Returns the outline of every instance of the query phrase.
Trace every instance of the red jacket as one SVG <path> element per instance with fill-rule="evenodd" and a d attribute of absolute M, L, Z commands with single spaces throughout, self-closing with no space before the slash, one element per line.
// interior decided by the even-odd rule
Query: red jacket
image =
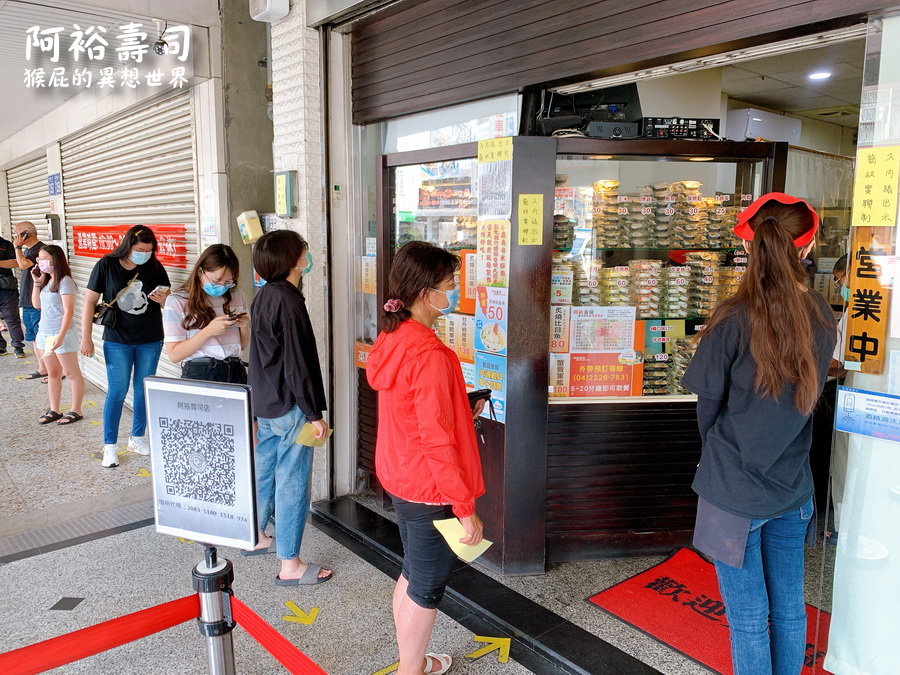
<path fill-rule="evenodd" d="M 379 335 L 367 360 L 367 378 L 371 386 L 378 391 L 378 427 L 376 453 L 376 473 L 384 488 L 401 499 L 422 503 L 450 503 L 458 519 L 474 513 L 474 500 L 485 492 L 480 457 L 476 441 L 472 417 L 458 356 L 438 339 L 432 330 L 410 318 L 392 332 Z"/>

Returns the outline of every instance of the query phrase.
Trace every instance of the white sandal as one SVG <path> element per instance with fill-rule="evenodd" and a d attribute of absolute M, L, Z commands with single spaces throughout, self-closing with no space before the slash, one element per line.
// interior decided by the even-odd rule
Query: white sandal
<path fill-rule="evenodd" d="M 452 657 L 446 654 L 425 653 L 426 665 L 425 675 L 441 675 L 448 672 L 452 665 Z M 439 663 L 441 667 L 439 670 L 428 670 L 430 665 L 429 658 Z"/>

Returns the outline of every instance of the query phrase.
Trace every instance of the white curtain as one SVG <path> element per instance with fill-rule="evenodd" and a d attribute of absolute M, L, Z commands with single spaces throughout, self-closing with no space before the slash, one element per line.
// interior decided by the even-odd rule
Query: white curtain
<path fill-rule="evenodd" d="M 821 154 L 796 148 L 790 148 L 788 154 L 786 193 L 805 199 L 820 213 L 826 212 L 831 209 L 849 207 L 852 196 L 854 159 Z"/>

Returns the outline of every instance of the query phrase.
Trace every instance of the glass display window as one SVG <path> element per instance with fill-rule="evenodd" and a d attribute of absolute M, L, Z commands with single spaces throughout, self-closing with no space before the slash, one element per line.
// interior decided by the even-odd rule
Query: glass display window
<path fill-rule="evenodd" d="M 746 267 L 747 253 L 732 232 L 739 212 L 763 191 L 764 161 L 749 159 L 561 155 L 557 158 L 551 278 L 550 398 L 557 399 L 688 396 L 679 383 L 695 348 L 695 336 L 716 304 L 736 292 Z"/>

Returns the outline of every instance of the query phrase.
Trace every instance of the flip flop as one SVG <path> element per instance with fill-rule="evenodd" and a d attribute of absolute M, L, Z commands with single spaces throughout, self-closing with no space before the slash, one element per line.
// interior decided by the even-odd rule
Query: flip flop
<path fill-rule="evenodd" d="M 429 659 L 437 662 L 441 667 L 437 670 L 425 670 L 424 675 L 442 675 L 448 671 L 452 665 L 452 657 L 447 654 L 425 653 L 426 662 Z"/>
<path fill-rule="evenodd" d="M 27 375 L 22 377 L 21 379 L 26 380 L 32 380 L 47 377 L 47 375 L 43 374 L 38 371 L 33 371 Z"/>
<path fill-rule="evenodd" d="M 57 425 L 66 426 L 83 419 L 83 415 L 74 411 L 70 411 L 62 416 L 57 422 Z"/>
<path fill-rule="evenodd" d="M 321 570 L 319 566 L 309 563 L 304 573 L 300 578 L 292 579 L 281 579 L 279 575 L 275 577 L 275 584 L 281 586 L 316 585 L 330 580 L 333 576 L 333 572 L 328 576 L 320 579 L 318 575 Z"/>
<path fill-rule="evenodd" d="M 273 537 L 269 547 L 261 549 L 254 549 L 249 551 L 245 550 L 241 550 L 240 554 L 244 556 L 256 556 L 270 554 L 274 554 L 276 550 L 275 538 Z"/>
<path fill-rule="evenodd" d="M 38 423 L 42 425 L 45 425 L 58 420 L 64 416 L 56 411 L 48 410 L 39 418 Z"/>

